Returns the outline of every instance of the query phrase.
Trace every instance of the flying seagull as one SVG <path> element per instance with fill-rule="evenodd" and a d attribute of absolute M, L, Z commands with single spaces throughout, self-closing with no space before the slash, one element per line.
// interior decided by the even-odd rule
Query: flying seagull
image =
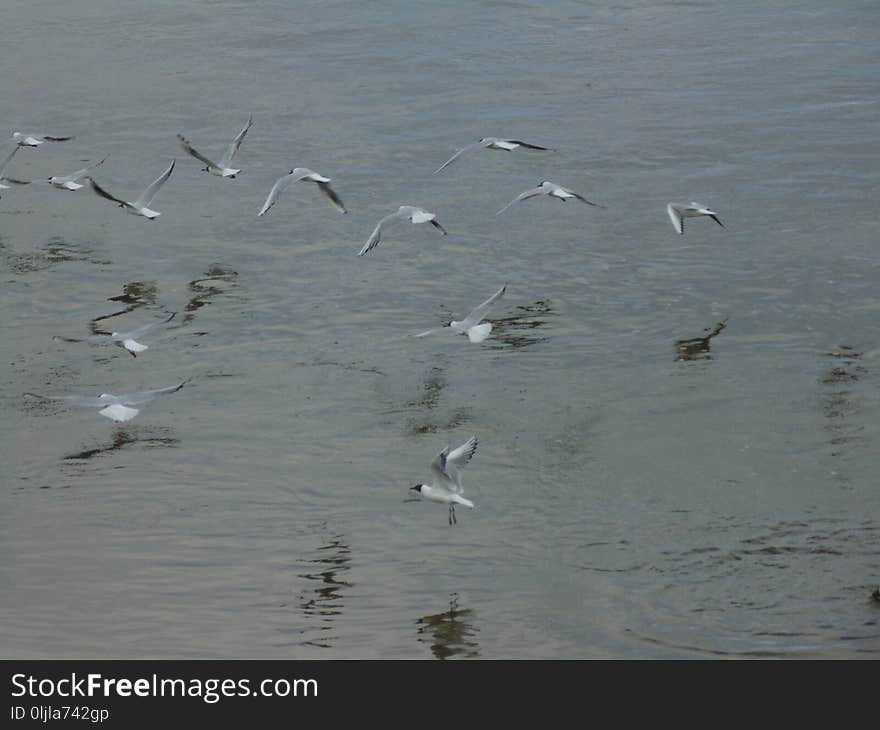
<path fill-rule="evenodd" d="M 89 337 L 87 341 L 110 341 L 114 344 L 123 348 L 133 356 L 137 358 L 137 354 L 149 348 L 136 340 L 159 325 L 169 322 L 176 316 L 177 312 L 173 312 L 162 320 L 155 321 L 132 330 L 125 332 L 100 333 Z M 52 340 L 58 340 L 75 343 L 84 342 L 80 339 L 58 336 L 54 336 Z"/>
<path fill-rule="evenodd" d="M 90 172 L 102 164 L 108 158 L 107 157 L 94 164 L 66 176 L 53 176 L 48 178 L 48 182 L 56 188 L 74 191 L 84 187 L 83 185 L 78 182 L 81 178 L 87 177 Z"/>
<path fill-rule="evenodd" d="M 417 492 L 424 498 L 430 501 L 440 502 L 449 506 L 448 520 L 450 525 L 457 523 L 454 510 L 456 503 L 474 509 L 474 503 L 461 495 L 463 491 L 461 481 L 460 470 L 466 466 L 474 455 L 478 444 L 476 436 L 472 436 L 468 441 L 450 452 L 450 447 L 446 446 L 437 456 L 431 464 L 434 480 L 431 485 L 423 484 L 417 484 L 409 489 Z"/>
<path fill-rule="evenodd" d="M 99 186 L 91 176 L 86 177 L 95 193 L 102 197 L 117 203 L 129 213 L 142 216 L 152 220 L 159 216 L 160 212 L 152 210 L 148 207 L 159 190 L 170 176 L 174 168 L 176 160 L 172 159 L 168 168 L 153 182 L 147 187 L 138 199 L 132 202 L 125 201 L 115 197 Z"/>
<path fill-rule="evenodd" d="M 495 214 L 499 215 L 517 202 L 538 196 L 547 195 L 563 202 L 569 199 L 573 198 L 577 199 L 586 204 L 597 207 L 603 207 L 598 204 L 588 200 L 581 195 L 569 189 L 548 181 L 542 181 L 536 188 L 530 189 L 522 193 Z"/>
<path fill-rule="evenodd" d="M 448 326 L 433 329 L 417 334 L 416 337 L 423 337 L 441 331 L 450 330 L 455 333 L 466 334 L 472 343 L 478 343 L 483 341 L 491 334 L 492 324 L 488 322 L 480 324 L 490 308 L 507 290 L 505 285 L 488 299 L 476 307 L 461 321 L 452 320 Z"/>
<path fill-rule="evenodd" d="M 68 395 L 64 396 L 41 396 L 34 394 L 26 394 L 41 398 L 55 400 L 63 400 L 77 406 L 94 407 L 100 408 L 99 414 L 116 422 L 123 422 L 131 420 L 139 413 L 139 409 L 130 407 L 145 403 L 159 396 L 176 393 L 189 381 L 185 380 L 177 385 L 159 389 L 138 391 L 117 396 L 110 394 L 104 393 L 99 396 Z"/>
<path fill-rule="evenodd" d="M 253 122 L 252 114 L 247 123 L 234 139 L 218 164 L 214 162 L 200 153 L 192 147 L 189 141 L 180 134 L 176 135 L 182 146 L 183 150 L 206 165 L 205 171 L 217 176 L 223 177 L 234 178 L 242 170 L 229 167 L 232 161 L 239 149 L 245 136 Z"/>
<path fill-rule="evenodd" d="M 270 191 L 263 206 L 257 216 L 262 216 L 276 203 L 281 193 L 293 182 L 302 181 L 314 182 L 327 197 L 335 208 L 343 213 L 347 212 L 341 200 L 328 184 L 332 178 L 325 177 L 307 168 L 298 168 L 293 169 L 287 174 L 277 180 Z"/>
<path fill-rule="evenodd" d="M 110 337 L 113 342 L 128 351 L 133 357 L 137 357 L 137 353 L 142 352 L 149 347 L 136 341 L 136 339 L 141 337 L 159 325 L 171 321 L 175 316 L 177 312 L 172 312 L 169 316 L 164 319 L 152 322 L 127 332 L 111 332 Z"/>
<path fill-rule="evenodd" d="M 14 132 L 12 136 L 15 143 L 20 146 L 36 147 L 46 141 L 53 142 L 61 142 L 73 139 L 75 137 L 69 136 L 63 137 L 32 134 L 28 133 Z"/>
<path fill-rule="evenodd" d="M 684 218 L 707 216 L 711 218 L 722 227 L 725 227 L 715 212 L 703 205 L 692 201 L 689 205 L 677 203 L 669 203 L 667 206 L 667 212 L 675 229 L 680 235 L 684 235 Z"/>
<path fill-rule="evenodd" d="M 537 150 L 548 151 L 552 149 L 541 146 L 528 143 L 518 140 L 509 140 L 492 137 L 485 137 L 475 142 L 460 149 L 432 174 L 436 174 L 456 160 L 459 156 L 468 151 L 481 148 L 496 150 L 511 151 L 521 147 Z"/>
<path fill-rule="evenodd" d="M 418 207 L 410 206 L 400 206 L 397 211 L 381 219 L 377 225 L 366 243 L 357 255 L 362 256 L 377 246 L 381 239 L 381 232 L 384 225 L 397 220 L 408 220 L 414 224 L 418 224 L 428 222 L 440 231 L 443 235 L 447 235 L 447 231 L 442 226 L 436 219 L 436 215 Z"/>

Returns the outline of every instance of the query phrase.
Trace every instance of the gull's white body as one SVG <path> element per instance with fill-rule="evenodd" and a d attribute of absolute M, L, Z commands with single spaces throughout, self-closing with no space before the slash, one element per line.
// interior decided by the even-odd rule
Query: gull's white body
<path fill-rule="evenodd" d="M 684 235 L 684 218 L 698 217 L 705 216 L 711 218 L 722 227 L 725 227 L 714 211 L 699 203 L 691 202 L 690 204 L 670 203 L 667 206 L 667 212 L 672 223 L 675 229 L 680 235 Z"/>
<path fill-rule="evenodd" d="M 498 216 L 517 202 L 539 196 L 546 195 L 564 202 L 569 199 L 574 198 L 582 202 L 595 207 L 602 207 L 597 204 L 588 200 L 581 195 L 569 189 L 549 181 L 542 181 L 537 187 L 523 192 L 496 213 Z"/>
<path fill-rule="evenodd" d="M 206 165 L 205 170 L 216 176 L 227 178 L 233 178 L 242 170 L 230 167 L 232 161 L 239 149 L 245 136 L 254 121 L 252 115 L 245 126 L 234 139 L 223 156 L 217 164 L 197 151 L 191 146 L 190 142 L 181 135 L 177 135 L 182 147 L 186 152 Z"/>
<path fill-rule="evenodd" d="M 449 524 L 453 524 L 455 520 L 454 507 L 460 505 L 473 509 L 474 503 L 462 496 L 463 489 L 461 482 L 460 470 L 466 466 L 474 455 L 478 444 L 476 436 L 472 436 L 468 441 L 451 451 L 447 445 L 435 458 L 431 465 L 433 476 L 433 481 L 431 485 L 419 484 L 411 488 L 419 493 L 427 500 L 449 505 Z"/>
<path fill-rule="evenodd" d="M 174 393 L 180 390 L 188 381 L 184 381 L 175 386 L 151 390 L 139 391 L 118 396 L 104 393 L 96 397 L 75 395 L 65 396 L 48 396 L 47 398 L 54 400 L 64 400 L 74 405 L 100 408 L 99 414 L 116 422 L 125 422 L 131 420 L 139 413 L 139 409 L 131 407 L 150 401 L 159 396 Z"/>
<path fill-rule="evenodd" d="M 168 168 L 152 183 L 148 186 L 137 200 L 129 202 L 115 197 L 99 186 L 93 178 L 86 176 L 96 194 L 117 203 L 129 213 L 147 218 L 152 220 L 162 214 L 158 211 L 152 210 L 149 206 L 157 193 L 170 176 L 175 166 L 176 160 L 172 160 Z"/>
<path fill-rule="evenodd" d="M 5 174 L 5 169 L 8 165 L 19 149 L 19 146 L 15 145 L 5 159 L 0 164 L 0 189 L 9 189 L 10 186 L 4 183 L 11 183 L 19 185 L 29 184 L 29 181 L 25 181 L 7 177 Z"/>
<path fill-rule="evenodd" d="M 467 335 L 471 343 L 479 343 L 488 338 L 492 330 L 492 324 L 488 322 L 480 324 L 491 307 L 506 291 L 506 284 L 501 289 L 475 308 L 461 321 L 452 320 L 448 326 L 429 330 L 415 335 L 420 338 L 441 331 L 450 331 Z"/>
<path fill-rule="evenodd" d="M 287 174 L 277 180 L 270 191 L 260 211 L 257 215 L 262 216 L 276 203 L 281 193 L 291 184 L 298 181 L 306 181 L 316 183 L 321 190 L 335 208 L 343 213 L 347 212 L 340 198 L 329 186 L 331 179 L 309 169 L 297 167 L 293 169 Z"/>
<path fill-rule="evenodd" d="M 90 166 L 77 171 L 68 176 L 53 176 L 48 178 L 48 182 L 55 187 L 59 189 L 64 189 L 74 191 L 82 188 L 84 185 L 77 182 L 87 176 L 93 170 L 102 164 L 107 158 L 105 158 Z"/>
<path fill-rule="evenodd" d="M 436 219 L 436 215 L 425 210 L 425 209 L 413 206 L 400 206 L 398 211 L 387 216 L 380 220 L 370 237 L 357 255 L 362 256 L 377 246 L 381 239 L 381 231 L 386 224 L 399 220 L 408 220 L 414 224 L 429 223 L 440 231 L 443 235 L 447 235 L 447 231 L 440 224 Z"/>
<path fill-rule="evenodd" d="M 139 338 L 157 326 L 169 322 L 177 314 L 174 311 L 171 315 L 164 319 L 144 325 L 128 332 L 112 332 L 110 336 L 111 340 L 125 349 L 134 357 L 139 353 L 149 349 L 147 345 L 137 342 L 136 338 Z"/>
<path fill-rule="evenodd" d="M 14 132 L 12 136 L 15 143 L 20 146 L 24 146 L 35 147 L 42 144 L 46 141 L 57 142 L 68 141 L 74 137 L 57 137 L 45 135 L 40 135 L 28 133 Z"/>
<path fill-rule="evenodd" d="M 549 151 L 551 149 L 517 140 L 509 140 L 493 137 L 485 137 L 475 142 L 460 149 L 432 174 L 437 174 L 464 153 L 468 151 L 482 148 L 489 149 L 507 151 L 511 151 L 521 147 L 538 150 Z"/>

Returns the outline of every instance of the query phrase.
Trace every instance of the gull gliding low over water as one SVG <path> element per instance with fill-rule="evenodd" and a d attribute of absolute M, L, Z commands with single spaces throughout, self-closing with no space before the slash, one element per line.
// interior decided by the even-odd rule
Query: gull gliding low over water
<path fill-rule="evenodd" d="M 148 207 L 161 187 L 169 178 L 175 166 L 176 160 L 172 159 L 168 168 L 154 181 L 148 186 L 137 200 L 131 202 L 125 201 L 115 197 L 99 186 L 91 176 L 86 177 L 89 181 L 94 192 L 100 196 L 117 203 L 129 213 L 142 216 L 152 220 L 162 214 Z"/>
<path fill-rule="evenodd" d="M 156 327 L 170 321 L 176 316 L 177 312 L 172 312 L 169 316 L 126 332 L 99 333 L 89 337 L 88 341 L 109 341 L 129 352 L 133 357 L 137 357 L 137 353 L 145 351 L 149 347 L 136 340 Z M 68 342 L 79 343 L 85 340 L 60 336 L 56 336 L 52 339 Z"/>
<path fill-rule="evenodd" d="M 449 505 L 448 521 L 450 525 L 457 523 L 454 510 L 456 503 L 473 509 L 475 504 L 461 495 L 463 491 L 461 481 L 460 470 L 466 466 L 474 455 L 478 444 L 476 436 L 472 436 L 468 441 L 450 452 L 450 447 L 446 446 L 437 456 L 431 464 L 434 480 L 431 485 L 417 484 L 409 489 L 419 493 L 425 499 Z"/>
<path fill-rule="evenodd" d="M 138 391 L 117 396 L 110 394 L 104 393 L 99 396 L 68 395 L 64 396 L 40 396 L 36 394 L 27 394 L 41 399 L 58 400 L 63 400 L 73 405 L 79 406 L 100 408 L 99 414 L 116 422 L 125 422 L 131 420 L 139 413 L 139 409 L 130 407 L 145 403 L 159 396 L 175 393 L 181 389 L 188 381 L 186 380 L 175 386 L 150 390 Z"/>
<path fill-rule="evenodd" d="M 450 158 L 432 173 L 436 174 L 449 165 L 465 152 L 481 148 L 496 150 L 511 151 L 521 147 L 537 150 L 548 151 L 554 151 L 549 148 L 524 142 L 519 140 L 507 140 L 494 137 L 485 137 L 475 142 L 460 149 Z"/>
<path fill-rule="evenodd" d="M 12 136 L 15 143 L 20 146 L 35 147 L 42 144 L 47 141 L 52 142 L 62 142 L 75 138 L 71 136 L 60 137 L 56 136 L 40 135 L 28 133 L 14 132 Z"/>
<path fill-rule="evenodd" d="M 6 167 L 18 151 L 20 147 L 16 146 L 13 146 L 12 150 L 2 162 L 0 162 L 0 189 L 9 189 L 9 185 L 4 183 L 9 183 L 19 185 L 27 185 L 31 181 L 26 181 L 6 176 L 5 171 Z"/>
<path fill-rule="evenodd" d="M 688 205 L 679 203 L 669 203 L 667 206 L 667 212 L 672 223 L 675 229 L 680 235 L 684 235 L 684 218 L 698 217 L 705 216 L 711 218 L 722 227 L 725 227 L 718 217 L 716 213 L 705 206 L 696 202 L 692 202 Z"/>
<path fill-rule="evenodd" d="M 488 338 L 492 329 L 492 324 L 488 322 L 480 324 L 490 308 L 506 291 L 506 284 L 488 299 L 476 307 L 461 321 L 452 320 L 448 326 L 433 329 L 417 334 L 416 337 L 423 337 L 441 331 L 449 331 L 462 334 L 466 334 L 472 343 L 479 343 Z"/>
<path fill-rule="evenodd" d="M 106 157 L 96 163 L 66 176 L 53 176 L 48 178 L 48 182 L 55 187 L 59 189 L 64 189 L 74 191 L 85 186 L 77 181 L 87 176 L 93 170 L 105 162 Z"/>
<path fill-rule="evenodd" d="M 347 212 L 340 198 L 329 185 L 331 179 L 309 169 L 297 167 L 277 180 L 270 191 L 263 206 L 257 216 L 262 216 L 276 203 L 281 193 L 292 183 L 298 181 L 315 182 L 334 207 L 342 213 Z"/>
<path fill-rule="evenodd" d="M 223 177 L 234 178 L 242 170 L 229 167 L 232 161 L 239 149 L 245 136 L 253 122 L 252 114 L 248 121 L 244 127 L 234 139 L 218 164 L 214 162 L 197 151 L 192 147 L 189 141 L 180 134 L 176 135 L 182 146 L 183 150 L 206 165 L 205 171 L 217 176 Z"/>
<path fill-rule="evenodd" d="M 137 357 L 137 353 L 145 351 L 149 346 L 137 342 L 135 338 L 139 338 L 159 325 L 169 322 L 176 316 L 176 312 L 172 312 L 169 316 L 164 319 L 147 324 L 127 332 L 111 332 L 110 337 L 113 342 L 128 351 L 133 357 Z"/>
<path fill-rule="evenodd" d="M 547 195 L 563 202 L 573 198 L 594 207 L 603 207 L 596 203 L 590 201 L 581 195 L 569 189 L 548 181 L 542 181 L 537 187 L 523 192 L 496 213 L 498 216 L 517 202 L 538 196 Z"/>
<path fill-rule="evenodd" d="M 429 222 L 431 225 L 440 230 L 443 235 L 447 235 L 447 231 L 440 224 L 436 219 L 436 215 L 418 207 L 410 206 L 400 206 L 397 211 L 381 219 L 375 228 L 369 239 L 357 255 L 362 256 L 377 246 L 381 239 L 381 232 L 384 226 L 389 223 L 398 220 L 408 220 L 414 224 L 418 224 Z"/>

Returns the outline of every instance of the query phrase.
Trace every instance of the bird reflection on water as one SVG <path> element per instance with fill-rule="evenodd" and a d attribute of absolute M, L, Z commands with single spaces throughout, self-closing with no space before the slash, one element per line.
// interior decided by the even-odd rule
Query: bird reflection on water
<path fill-rule="evenodd" d="M 332 630 L 335 618 L 341 614 L 343 607 L 343 589 L 352 587 L 352 583 L 339 578 L 350 570 L 351 549 L 341 536 L 334 536 L 327 545 L 319 548 L 323 555 L 308 561 L 320 567 L 317 571 L 303 574 L 299 576 L 318 585 L 309 585 L 308 589 L 303 591 L 299 606 L 311 625 L 321 634 L 315 638 L 304 641 L 301 645 L 325 648 L 331 648 L 333 641 L 337 638 L 326 633 Z M 312 622 L 317 617 L 317 625 Z"/>
<path fill-rule="evenodd" d="M 710 348 L 710 341 L 724 330 L 726 326 L 727 318 L 717 323 L 713 327 L 704 329 L 707 334 L 701 337 L 687 339 L 677 340 L 675 344 L 677 354 L 676 361 L 690 361 L 707 360 L 712 359 Z"/>
<path fill-rule="evenodd" d="M 550 302 L 546 300 L 539 300 L 531 304 L 516 307 L 516 313 L 507 317 L 489 319 L 493 326 L 492 334 L 486 344 L 492 349 L 524 348 L 544 341 L 548 338 L 534 331 L 546 325 L 546 317 L 556 315 Z"/>
<path fill-rule="evenodd" d="M 458 604 L 458 595 L 454 593 L 450 595 L 449 610 L 441 613 L 425 616 L 415 620 L 418 627 L 418 641 L 429 644 L 434 657 L 441 660 L 452 658 L 475 658 L 481 656 L 478 642 L 473 638 L 477 632 L 472 623 L 475 614 L 472 609 L 459 609 Z"/>
<path fill-rule="evenodd" d="M 91 448 L 68 454 L 63 457 L 63 461 L 80 460 L 88 460 L 117 451 L 134 444 L 139 443 L 147 447 L 176 447 L 179 443 L 179 439 L 173 436 L 166 435 L 172 433 L 167 429 L 126 427 L 117 429 L 108 444 Z"/>
<path fill-rule="evenodd" d="M 209 303 L 213 298 L 226 292 L 228 288 L 238 287 L 237 277 L 238 273 L 219 264 L 212 264 L 202 277 L 189 282 L 188 288 L 193 295 L 185 307 L 184 323 L 189 322 L 195 317 L 197 310 Z"/>

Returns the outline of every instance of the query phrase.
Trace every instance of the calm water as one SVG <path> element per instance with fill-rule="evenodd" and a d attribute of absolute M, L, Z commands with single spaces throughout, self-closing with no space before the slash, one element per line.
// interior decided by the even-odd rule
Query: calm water
<path fill-rule="evenodd" d="M 2 136 L 17 129 L 77 138 L 18 153 L 6 173 L 36 181 L 111 155 L 94 176 L 110 191 L 131 199 L 176 156 L 178 168 L 155 200 L 158 222 L 130 216 L 88 191 L 62 192 L 40 182 L 4 191 L 0 204 L 2 419 L 0 646 L 5 657 L 567 657 L 876 657 L 880 652 L 880 606 L 867 598 L 880 579 L 880 493 L 876 479 L 880 412 L 880 259 L 876 234 L 879 7 L 874 3 L 489 2 L 153 2 L 15 0 L 0 28 Z M 475 432 L 481 445 L 463 480 L 477 507 L 449 527 L 444 506 L 404 500 L 442 446 L 460 444 Z M 185 377 L 193 382 L 125 424 L 23 395 L 118 392 L 175 384 Z M 496 331 L 482 346 L 449 336 L 415 340 L 410 335 L 463 314 L 507 281 L 508 292 L 491 314 Z M 296 165 L 326 173 L 351 212 L 339 216 L 312 185 L 295 184 L 265 218 L 254 217 L 274 179 Z M 234 181 L 207 176 L 176 145 L 177 132 L 216 158 L 253 112 L 254 124 L 236 160 L 244 172 Z M 58 341 L 143 323 L 179 311 L 136 360 L 117 347 Z M 377 221 L 401 204 L 424 205 L 451 231 L 445 239 L 428 226 L 397 225 L 368 257 L 355 256 Z M 557 152 L 474 152 L 435 176 L 430 175 L 456 148 L 490 134 L 556 147 Z M 544 178 L 569 186 L 606 208 L 536 198 L 494 217 L 500 206 Z M 677 237 L 663 210 L 669 200 L 705 202 L 718 211 L 726 230 L 703 218 Z"/>

